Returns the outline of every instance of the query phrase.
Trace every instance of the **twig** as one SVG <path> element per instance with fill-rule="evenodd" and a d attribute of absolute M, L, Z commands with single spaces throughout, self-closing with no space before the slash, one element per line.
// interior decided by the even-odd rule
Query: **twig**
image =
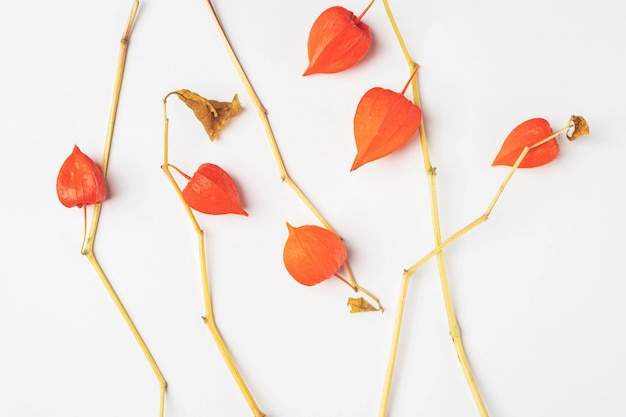
<path fill-rule="evenodd" d="M 206 0 L 215 24 L 218 30 L 232 63 L 257 111 L 267 135 L 274 157 L 280 173 L 281 180 L 289 186 L 309 209 L 325 228 L 339 235 L 314 206 L 288 174 L 276 140 L 267 115 L 267 111 L 260 100 L 236 55 L 221 24 L 211 0 Z M 373 294 L 357 284 L 350 266 L 346 260 L 344 267 L 348 276 L 348 285 L 355 291 L 360 291 L 372 299 L 377 305 L 377 310 L 383 311 L 380 301 Z"/>
<path fill-rule="evenodd" d="M 386 416 L 391 386 L 395 365 L 407 295 L 409 283 L 414 274 L 427 262 L 434 257 L 442 253 L 445 248 L 458 239 L 484 222 L 488 219 L 496 204 L 510 180 L 530 150 L 539 146 L 551 140 L 570 129 L 569 123 L 566 127 L 539 141 L 532 145 L 525 147 L 507 174 L 485 212 L 477 218 L 445 240 L 441 242 L 433 249 L 410 267 L 403 272 L 400 296 L 398 302 L 392 338 L 392 344 L 385 379 L 383 399 L 379 416 Z M 478 403 L 477 398 L 480 398 L 480 394 L 473 378 L 469 364 L 461 342 L 458 324 L 456 328 L 451 328 L 450 331 L 460 363 L 468 381 L 472 394 L 477 402 L 481 416 L 488 415 L 483 402 Z"/>
<path fill-rule="evenodd" d="M 80 252 L 87 258 L 99 277 L 140 347 L 149 363 L 158 381 L 160 388 L 160 408 L 159 416 L 163 417 L 165 397 L 167 383 L 154 358 L 138 330 L 99 263 L 94 252 L 95 239 L 103 204 L 95 204 L 93 209 L 91 226 Z M 113 94 L 103 155 L 101 161 L 102 175 L 106 176 L 112 141 L 121 89 L 127 53 L 131 33 L 139 5 L 139 1 L 135 0 L 128 21 L 127 26 L 120 42 L 120 46 Z"/>
<path fill-rule="evenodd" d="M 205 311 L 204 322 L 212 335 L 219 350 L 226 364 L 241 392 L 253 413 L 255 417 L 265 417 L 246 384 L 229 351 L 216 323 L 213 308 L 206 258 L 205 237 L 204 232 L 200 226 L 192 210 L 183 198 L 181 190 L 171 173 L 168 155 L 168 145 L 169 121 L 166 110 L 167 98 L 174 93 L 170 93 L 163 99 L 164 133 L 164 159 L 162 169 L 175 190 L 180 200 L 184 207 L 196 233 L 198 244 Z"/>
<path fill-rule="evenodd" d="M 436 254 L 439 273 L 450 334 L 459 360 L 474 400 L 482 417 L 488 417 L 487 411 L 475 381 L 465 353 L 449 287 L 449 283 L 445 259 L 442 251 L 437 251 Z M 403 278 L 396 316 L 396 321 L 393 333 L 390 354 L 379 413 L 379 417 L 385 417 L 387 413 L 393 374 L 396 358 L 403 315 L 409 281 L 406 271 Z M 436 170 L 431 163 L 424 124 L 422 120 L 419 131 L 424 167 L 428 180 L 429 193 L 431 209 L 431 220 L 435 245 L 439 247 L 442 243 L 436 184 Z M 387 0 L 383 0 L 384 7 L 411 72 L 416 71 L 419 67 L 412 59 L 394 17 Z M 412 80 L 413 99 L 416 105 L 421 107 L 419 90 L 418 73 Z"/>
<path fill-rule="evenodd" d="M 484 213 L 476 219 L 455 233 L 429 252 L 404 272 L 410 276 L 416 273 L 418 269 L 434 256 L 441 252 L 448 246 L 456 240 L 486 221 L 489 217 L 501 195 L 519 166 L 523 161 L 529 151 L 553 139 L 569 130 L 571 126 L 570 124 L 547 137 L 531 145 L 524 148 L 499 187 L 498 190 Z"/>

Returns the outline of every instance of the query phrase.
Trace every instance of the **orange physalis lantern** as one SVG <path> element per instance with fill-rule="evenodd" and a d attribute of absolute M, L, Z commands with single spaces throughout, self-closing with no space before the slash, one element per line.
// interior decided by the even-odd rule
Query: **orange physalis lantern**
<path fill-rule="evenodd" d="M 352 171 L 367 163 L 390 154 L 406 144 L 419 128 L 422 120 L 422 114 L 421 109 L 405 97 L 404 93 L 415 73 L 413 73 L 409 81 L 400 93 L 378 87 L 373 88 L 366 92 L 358 104 L 354 119 L 354 132 L 357 149 L 357 153 L 350 171 Z"/>
<path fill-rule="evenodd" d="M 316 20 L 311 28 L 308 40 L 308 51 L 309 65 L 303 75 L 305 76 L 317 73 L 336 73 L 352 67 L 366 54 L 370 46 L 372 36 L 368 25 L 360 21 L 373 2 L 372 1 L 358 18 L 350 11 L 340 6 L 334 6 L 324 11 Z"/>
<path fill-rule="evenodd" d="M 285 267 L 294 279 L 303 285 L 312 286 L 332 277 L 345 262 L 347 258 L 347 252 L 345 246 L 341 240 L 334 232 L 318 226 L 309 225 L 294 227 L 287 223 L 289 234 L 284 247 L 283 258 Z"/>
<path fill-rule="evenodd" d="M 535 118 L 523 122 L 512 130 L 505 140 L 501 148 L 492 165 L 502 165 L 513 166 L 523 151 L 525 147 L 533 145 L 552 135 L 552 128 L 547 120 L 540 118 Z M 559 146 L 556 137 L 534 148 L 530 149 L 519 165 L 520 168 L 530 168 L 540 166 L 548 163 L 555 159 L 559 153 Z"/>
<path fill-rule="evenodd" d="M 107 189 L 104 176 L 98 165 L 75 145 L 72 152 L 62 165 L 58 174 L 56 185 L 57 193 L 59 199 L 62 204 L 67 207 L 76 207 L 81 208 L 87 205 L 100 203 L 105 200 L 107 193 Z"/>
<path fill-rule="evenodd" d="M 182 196 L 185 202 L 192 208 L 203 213 L 216 215 L 221 214 L 239 214 L 247 216 L 248 214 L 241 205 L 238 191 L 234 182 L 227 172 L 218 166 L 210 163 L 206 163 L 201 165 L 191 178 L 185 175 L 189 182 L 182 191 Z"/>

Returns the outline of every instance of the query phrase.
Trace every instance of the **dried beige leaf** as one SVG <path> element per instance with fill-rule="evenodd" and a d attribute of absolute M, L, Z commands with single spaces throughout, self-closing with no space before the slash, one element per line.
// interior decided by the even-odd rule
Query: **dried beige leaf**
<path fill-rule="evenodd" d="M 572 115 L 570 119 L 570 123 L 573 127 L 572 131 L 567 133 L 567 137 L 571 142 L 581 136 L 589 134 L 589 128 L 588 124 L 584 118 L 581 116 Z"/>
<path fill-rule="evenodd" d="M 211 141 L 214 141 L 220 131 L 225 126 L 226 122 L 241 112 L 242 108 L 237 95 L 234 96 L 231 102 L 224 102 L 213 100 L 209 100 L 194 92 L 184 89 L 173 92 L 182 101 L 193 111 L 197 119 L 201 122 Z"/>
<path fill-rule="evenodd" d="M 375 307 L 362 297 L 356 298 L 349 297 L 347 305 L 351 307 L 350 313 L 357 313 L 375 311 L 379 311 L 379 308 Z"/>

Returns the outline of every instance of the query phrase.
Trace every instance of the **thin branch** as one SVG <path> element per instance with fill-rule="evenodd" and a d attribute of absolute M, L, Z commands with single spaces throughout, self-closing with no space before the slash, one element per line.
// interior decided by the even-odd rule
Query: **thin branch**
<path fill-rule="evenodd" d="M 164 161 L 161 167 L 173 187 L 187 214 L 191 222 L 196 233 L 198 245 L 205 310 L 204 322 L 212 336 L 221 354 L 239 389 L 244 397 L 255 417 L 265 417 L 244 380 L 235 362 L 217 325 L 214 314 L 206 257 L 205 235 L 192 210 L 183 198 L 181 189 L 171 173 L 168 154 L 169 142 L 169 121 L 166 111 L 167 98 L 173 93 L 169 93 L 163 100 L 164 134 Z"/>
<path fill-rule="evenodd" d="M 462 368 L 471 392 L 482 417 L 488 417 L 487 411 L 470 368 L 464 349 L 449 287 L 449 282 L 443 251 L 436 252 L 439 273 L 450 334 Z M 392 337 L 392 342 L 379 413 L 379 417 L 385 417 L 387 412 L 393 375 L 397 353 L 400 333 L 410 276 L 405 273 L 403 279 L 396 317 L 396 321 Z M 431 209 L 431 220 L 435 245 L 440 246 L 442 242 L 439 212 L 436 185 L 436 170 L 431 163 L 424 124 L 423 120 L 419 129 L 420 141 L 424 167 L 428 180 L 429 193 Z M 387 0 L 382 0 L 390 22 L 412 74 L 420 68 L 412 59 L 389 5 Z M 413 99 L 416 105 L 421 107 L 419 89 L 418 74 L 416 74 L 412 82 Z"/>
<path fill-rule="evenodd" d="M 431 259 L 431 258 L 444 250 L 448 246 L 456 240 L 486 221 L 489 217 L 495 206 L 512 177 L 517 170 L 529 151 L 555 138 L 570 129 L 571 125 L 568 124 L 567 126 L 545 138 L 531 145 L 524 148 L 502 182 L 484 213 L 464 227 L 452 235 L 429 252 L 404 272 L 410 276 L 416 273 L 418 269 Z"/>
<path fill-rule="evenodd" d="M 420 268 L 435 256 L 439 254 L 452 243 L 481 224 L 487 221 L 497 202 L 516 171 L 530 150 L 539 146 L 551 140 L 570 129 L 572 125 L 568 126 L 537 142 L 524 148 L 502 182 L 484 213 L 439 244 L 410 267 L 403 272 L 403 277 L 392 337 L 392 342 L 385 379 L 383 403 L 380 412 L 380 416 L 385 416 L 387 411 L 389 395 L 393 376 L 406 301 L 409 283 L 411 279 Z M 460 362 L 466 376 L 471 373 L 465 351 L 456 347 L 460 340 L 460 333 L 451 327 L 451 337 L 455 340 L 459 340 L 455 345 Z M 479 393 L 475 384 L 469 386 L 475 399 Z M 480 412 L 486 413 L 486 408 L 483 412 L 479 407 Z"/>
<path fill-rule="evenodd" d="M 211 0 L 206 0 L 208 6 L 215 24 L 229 56 L 243 84 L 259 115 L 269 141 L 272 152 L 280 173 L 281 180 L 287 184 L 307 207 L 324 227 L 340 236 L 321 214 L 288 174 L 267 114 L 267 110 L 263 105 L 258 96 L 251 83 L 233 49 L 214 8 Z M 383 310 L 379 300 L 368 291 L 363 289 L 356 281 L 348 262 L 346 260 L 345 267 L 351 287 L 356 291 L 360 291 L 370 297 L 377 305 L 379 310 Z"/>
<path fill-rule="evenodd" d="M 136 340 L 149 363 L 158 381 L 160 388 L 160 397 L 159 416 L 163 417 L 165 397 L 167 383 L 154 358 L 138 330 L 95 256 L 94 247 L 96 235 L 102 208 L 102 204 L 95 204 L 92 215 L 92 221 L 87 238 L 83 240 L 81 252 L 88 260 L 96 272 Z M 104 150 L 101 162 L 102 174 L 106 176 L 116 118 L 122 84 L 129 41 L 139 5 L 139 1 L 135 0 L 133 4 L 126 28 L 121 40 L 116 73 L 113 96 L 110 112 Z"/>

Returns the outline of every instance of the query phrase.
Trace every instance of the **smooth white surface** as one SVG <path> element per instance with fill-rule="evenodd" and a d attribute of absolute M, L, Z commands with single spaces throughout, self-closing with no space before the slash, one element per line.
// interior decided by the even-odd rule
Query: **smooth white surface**
<path fill-rule="evenodd" d="M 349 315 L 345 303 L 350 289 L 335 279 L 310 289 L 296 284 L 281 264 L 286 225 L 317 224 L 315 219 L 281 180 L 259 119 L 228 58 L 203 0 L 144 0 L 132 36 L 109 170 L 110 197 L 104 205 L 96 245 L 96 254 L 169 381 L 165 416 L 251 416 L 202 322 L 203 309 L 195 234 L 162 171 L 162 96 L 184 87 L 213 99 L 228 100 L 237 92 L 246 110 L 211 144 L 189 110 L 173 99 L 169 106 L 172 163 L 191 173 L 200 162 L 218 163 L 237 180 L 249 216 L 200 217 L 207 234 L 208 254 L 216 317 L 227 343 L 262 409 L 271 417 L 330 417 L 377 416 L 402 270 L 432 248 L 429 204 L 417 139 L 392 156 L 348 173 L 355 151 L 351 125 L 355 105 L 366 90 L 375 86 L 400 90 L 409 74 L 380 1 L 376 2 L 365 18 L 375 34 L 371 52 L 360 65 L 340 75 L 300 77 L 306 66 L 306 40 L 311 23 L 332 1 L 215 1 L 217 10 L 240 58 L 266 108 L 290 174 L 345 240 L 357 281 L 382 299 L 386 314 Z M 432 160 L 436 168 L 443 234 L 447 237 L 483 212 L 508 170 L 489 166 L 508 131 L 527 118 L 544 117 L 559 129 L 573 113 L 586 116 L 593 134 L 573 143 L 561 140 L 561 157 L 549 166 L 516 173 L 489 221 L 445 250 L 451 286 L 468 355 L 492 417 L 626 416 L 626 355 L 623 255 L 624 217 L 624 125 L 626 86 L 626 5 L 612 1 L 472 1 L 424 2 L 390 1 L 413 58 L 421 64 L 420 85 Z M 0 273 L 0 416 L 158 416 L 158 386 L 150 368 L 91 267 L 79 253 L 82 230 L 82 211 L 61 207 L 55 194 L 56 172 L 75 144 L 98 161 L 102 152 L 120 37 L 132 2 L 126 1 L 1 2 L 0 8 L 0 107 L 1 254 Z M 449 339 L 435 264 L 431 262 L 418 273 L 411 286 L 389 416 L 478 416 Z M 350 0 L 342 4 L 358 13 L 367 3 Z"/>

